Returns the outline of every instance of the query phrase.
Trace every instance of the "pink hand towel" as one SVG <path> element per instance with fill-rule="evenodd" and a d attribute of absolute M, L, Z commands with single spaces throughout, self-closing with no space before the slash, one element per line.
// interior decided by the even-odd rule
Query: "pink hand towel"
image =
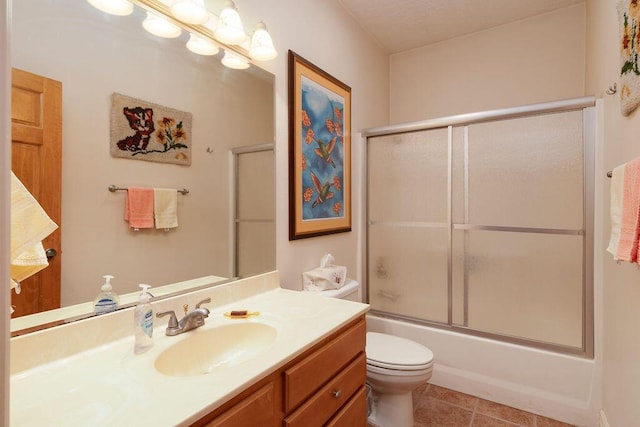
<path fill-rule="evenodd" d="M 125 220 L 128 221 L 131 228 L 154 228 L 154 190 L 150 188 L 129 187 L 127 193 L 127 197 L 125 201 Z"/>
<path fill-rule="evenodd" d="M 622 213 L 617 259 L 623 261 L 634 262 L 638 262 L 638 249 L 640 226 L 640 157 L 625 164 L 623 188 Z"/>

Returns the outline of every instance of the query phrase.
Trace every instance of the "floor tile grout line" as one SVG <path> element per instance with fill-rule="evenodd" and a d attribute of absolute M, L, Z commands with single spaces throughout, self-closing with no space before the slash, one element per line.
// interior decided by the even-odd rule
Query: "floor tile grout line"
<path fill-rule="evenodd" d="M 479 414 L 479 415 L 499 421 L 503 422 L 509 425 L 509 426 L 518 427 L 527 427 L 521 424 L 517 424 L 505 419 L 490 415 L 486 414 Z M 532 426 L 530 427 L 534 427 L 536 426 Z"/>
<path fill-rule="evenodd" d="M 427 396 L 425 393 L 424 398 L 427 399 L 431 399 L 462 409 L 472 412 L 474 412 L 476 407 L 477 407 L 478 403 L 477 397 L 473 396 L 476 400 L 476 403 L 474 404 L 474 408 L 471 408 L 454 403 L 450 402 L 446 400 L 440 399 L 436 397 L 431 396 Z"/>
<path fill-rule="evenodd" d="M 475 423 L 475 418 L 477 413 L 477 409 L 479 405 L 480 400 L 476 396 L 476 401 L 473 408 L 471 420 L 469 427 L 473 427 L 474 421 Z"/>
<path fill-rule="evenodd" d="M 475 411 L 473 411 L 471 417 L 470 422 L 468 427 L 473 427 L 473 426 L 475 419 Z"/>

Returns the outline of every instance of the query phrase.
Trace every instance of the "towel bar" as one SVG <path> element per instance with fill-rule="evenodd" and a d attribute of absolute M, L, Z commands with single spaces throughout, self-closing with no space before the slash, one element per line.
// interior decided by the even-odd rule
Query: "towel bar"
<path fill-rule="evenodd" d="M 126 191 L 129 189 L 126 187 L 119 187 L 113 184 L 109 186 L 108 189 L 111 192 L 122 191 Z M 190 191 L 185 188 L 181 188 L 183 189 L 177 189 L 176 191 L 184 195 L 188 194 L 189 192 Z"/>

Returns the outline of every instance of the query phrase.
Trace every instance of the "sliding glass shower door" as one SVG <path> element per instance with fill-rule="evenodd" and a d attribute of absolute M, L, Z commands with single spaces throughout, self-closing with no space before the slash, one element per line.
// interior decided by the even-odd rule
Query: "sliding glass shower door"
<path fill-rule="evenodd" d="M 374 312 L 495 338 L 572 353 L 589 354 L 590 349 L 592 277 L 591 270 L 592 197 L 589 182 L 592 171 L 592 143 L 588 137 L 591 113 L 579 109 L 455 125 L 430 127 L 426 129 L 367 137 L 367 281 L 368 298 Z"/>

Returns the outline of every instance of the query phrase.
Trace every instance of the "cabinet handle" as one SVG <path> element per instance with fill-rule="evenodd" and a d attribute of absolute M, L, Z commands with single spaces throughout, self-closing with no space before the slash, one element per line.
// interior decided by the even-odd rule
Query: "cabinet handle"
<path fill-rule="evenodd" d="M 333 397 L 336 398 L 340 398 L 342 392 L 340 391 L 342 390 L 336 390 L 332 392 Z"/>

